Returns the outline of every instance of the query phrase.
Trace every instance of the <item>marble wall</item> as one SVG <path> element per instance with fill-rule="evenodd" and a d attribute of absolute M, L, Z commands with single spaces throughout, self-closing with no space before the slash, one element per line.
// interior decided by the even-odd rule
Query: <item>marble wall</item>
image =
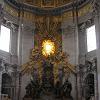
<path fill-rule="evenodd" d="M 62 42 L 63 49 L 64 51 L 69 53 L 70 57 L 71 61 L 70 59 L 71 63 L 72 63 L 77 66 L 76 63 L 77 60 L 75 56 L 78 56 L 78 64 L 82 64 L 84 65 L 86 60 L 90 60 L 89 61 L 93 60 L 93 58 L 97 58 L 97 72 L 95 74 L 95 83 L 96 81 L 95 90 L 95 99 L 92 100 L 99 100 L 100 90 L 99 88 L 99 91 L 97 87 L 100 87 L 99 85 L 100 83 L 99 79 L 100 80 L 99 76 L 100 77 L 99 73 L 100 73 L 99 67 L 100 65 L 100 57 L 99 57 L 100 52 L 99 48 L 100 50 L 100 27 L 99 29 L 100 23 L 100 12 L 99 8 L 97 6 L 96 8 L 97 9 L 98 8 L 98 11 L 96 10 L 97 13 L 97 16 L 95 12 L 95 15 L 94 12 L 91 12 L 87 14 L 82 17 L 79 17 L 78 24 L 79 24 L 78 27 L 79 25 L 78 32 L 78 37 L 75 37 L 75 31 L 73 29 L 74 23 L 73 25 L 72 20 L 68 21 L 70 20 L 68 20 L 62 24 L 63 33 L 62 37 L 63 43 Z M 93 23 L 94 23 L 96 27 L 96 31 L 97 45 L 97 49 L 93 51 L 89 52 L 87 52 L 87 48 L 86 35 L 86 27 L 87 27 L 85 23 L 88 21 L 90 21 L 90 19 L 94 20 L 94 22 L 90 24 L 93 25 Z M 81 100 L 82 100 L 81 95 L 82 95 L 80 91 L 82 90 L 80 90 L 81 86 L 80 83 L 80 79 L 77 73 L 78 90 L 78 99 Z M 75 42 L 76 38 L 78 38 L 78 44 L 79 48 L 76 48 L 77 43 L 76 40 Z M 80 30 L 80 25 L 83 24 L 83 25 Z M 76 55 L 77 51 L 76 53 L 77 50 L 79 55 Z M 96 4 L 96 6 L 99 5 L 97 4 Z M 96 2 L 98 2 L 97 0 Z M 70 24 L 71 22 L 72 24 Z M 71 28 L 71 32 L 70 30 Z M 97 79 L 98 77 L 98 81 Z M 78 69 L 77 70 L 78 72 Z"/>
<path fill-rule="evenodd" d="M 2 59 L 7 63 L 8 63 L 12 65 L 12 64 L 16 64 L 19 65 L 18 68 L 19 73 L 21 70 L 20 64 L 21 65 L 25 63 L 29 60 L 30 51 L 33 47 L 34 49 L 34 24 L 35 23 L 31 22 L 26 23 L 26 21 L 23 21 L 23 24 L 19 25 L 18 19 L 17 18 L 12 16 L 8 13 L 5 11 L 4 10 L 3 17 L 0 16 L 0 26 L 3 22 L 3 20 L 6 20 L 6 22 L 10 22 L 11 24 L 11 40 L 10 44 L 11 48 L 10 47 L 10 52 L 7 52 L 0 50 L 0 59 Z M 25 85 L 27 85 L 28 81 L 29 83 L 30 77 L 28 74 L 27 76 L 23 76 L 22 78 L 22 82 L 21 87 L 22 85 L 21 91 L 22 89 L 21 94 L 21 100 L 22 100 L 22 98 L 25 94 Z M 19 76 L 17 77 L 16 86 L 17 86 L 16 95 L 17 97 L 13 100 L 18 99 L 19 87 Z M 1 90 L 2 76 L 2 72 L 0 69 L 0 93 L 1 95 Z M 18 26 L 21 26 L 22 29 L 21 30 L 19 35 L 19 31 Z M 12 69 L 9 70 L 12 72 Z M 9 66 L 8 70 L 10 68 Z M 20 39 L 19 37 L 20 35 Z M 1 65 L 0 67 L 1 69 Z"/>
<path fill-rule="evenodd" d="M 76 33 L 75 26 L 75 25 L 72 20 L 67 20 L 67 21 L 62 23 L 62 49 L 63 51 L 68 53 L 69 55 L 69 62 L 74 65 L 76 65 L 77 61 L 77 53 L 78 49 L 76 45 L 77 45 L 77 43 L 76 39 L 77 39 L 76 35 L 75 31 Z M 71 93 L 73 98 L 76 100 L 77 100 L 77 88 L 76 90 L 77 85 L 76 80 L 77 82 L 76 75 L 72 73 L 71 72 L 69 79 L 69 80 L 72 84 L 72 93 Z"/>

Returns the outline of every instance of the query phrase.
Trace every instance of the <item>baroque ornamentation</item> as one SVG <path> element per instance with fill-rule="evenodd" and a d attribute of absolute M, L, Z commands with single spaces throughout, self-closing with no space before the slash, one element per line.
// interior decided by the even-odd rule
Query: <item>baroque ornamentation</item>
<path fill-rule="evenodd" d="M 81 65 L 80 64 L 78 73 L 80 77 L 80 81 L 81 91 L 80 92 L 82 93 L 82 97 L 86 99 L 86 100 L 90 100 L 89 99 L 96 96 L 98 94 L 94 94 L 97 93 L 97 89 L 96 91 L 97 85 L 96 86 L 97 82 L 96 84 L 97 79 L 96 81 L 97 77 L 97 74 L 96 76 L 97 70 L 97 60 L 95 57 L 94 59 L 90 61 L 86 61 L 85 64 L 86 65 Z"/>
<path fill-rule="evenodd" d="M 4 16 L 3 9 L 2 5 L 0 3 L 0 20 L 2 20 Z"/>
<path fill-rule="evenodd" d="M 22 69 L 21 74 L 23 75 L 27 73 L 31 74 L 31 79 L 30 83 L 26 86 L 26 96 L 25 94 L 24 98 L 36 98 L 36 99 L 40 97 L 40 96 L 44 94 L 49 95 L 49 93 L 54 93 L 53 96 L 54 94 L 56 98 L 68 98 L 66 99 L 71 98 L 69 99 L 73 100 L 71 95 L 72 87 L 71 83 L 68 80 L 69 75 L 70 73 L 74 73 L 74 74 L 76 73 L 75 68 L 74 66 L 69 63 L 68 59 L 69 55 L 63 52 L 59 51 L 54 54 L 47 57 L 43 55 L 42 54 L 40 50 L 38 49 L 32 49 L 30 57 L 29 62 L 25 63 L 27 64 L 22 65 Z M 67 79 L 63 84 L 62 81 L 64 77 L 67 77 Z"/>
<path fill-rule="evenodd" d="M 71 9 L 67 11 L 66 9 L 67 9 L 71 8 L 68 6 L 64 8 L 66 10 L 62 11 L 59 11 L 62 9 L 56 10 L 58 9 L 51 11 L 53 10 L 48 11 L 47 9 L 46 12 L 44 11 L 39 10 L 38 8 L 34 8 L 36 11 L 33 10 L 29 12 L 30 11 L 24 10 L 24 7 L 23 10 L 21 8 L 20 13 L 21 16 L 19 16 L 25 20 L 32 22 L 34 22 L 34 21 L 38 16 L 35 15 L 39 15 L 43 16 L 41 15 L 47 16 L 45 15 L 54 16 L 56 15 L 57 17 L 59 15 L 60 17 L 60 14 L 63 19 L 63 21 L 65 21 L 73 18 L 72 9 Z M 4 10 L 6 11 L 12 15 L 12 16 L 17 17 L 18 17 L 19 13 L 19 9 L 18 11 L 15 6 L 8 5 L 10 4 L 8 2 L 7 4 L 8 1 L 5 3 Z M 82 9 L 79 9 L 78 13 L 79 17 L 80 17 L 92 11 L 93 10 L 92 5 L 93 4 L 87 4 L 84 6 L 80 8 Z M 67 0 L 65 1 L 64 2 L 64 3 L 68 1 Z M 60 0 L 58 1 L 61 2 L 64 0 L 60 1 Z M 37 0 L 35 1 L 39 2 Z M 17 5 L 16 2 L 15 5 Z M 61 3 L 57 4 L 59 5 Z M 27 8 L 28 9 L 26 6 L 25 9 Z M 88 2 L 87 0 L 85 1 Z M 34 4 L 34 1 L 33 2 Z"/>
<path fill-rule="evenodd" d="M 62 36 L 61 23 L 62 19 L 61 16 L 55 16 L 57 17 L 53 16 L 36 16 L 35 24 L 36 28 L 34 34 L 34 39 L 35 37 L 34 44 L 35 48 L 39 48 L 41 52 L 42 50 L 42 45 L 43 41 L 48 40 L 52 40 L 50 41 L 55 42 L 53 43 L 57 45 L 55 45 L 55 50 L 61 50 L 62 48 Z"/>
<path fill-rule="evenodd" d="M 93 8 L 95 14 L 99 14 L 97 13 L 100 12 L 100 1 L 96 0 L 94 3 Z"/>
<path fill-rule="evenodd" d="M 43 68 L 42 66 L 44 62 L 48 62 L 48 64 L 53 64 L 53 67 L 54 71 L 53 69 L 54 73 L 53 71 L 54 75 L 54 81 L 56 82 L 59 78 L 59 73 L 60 69 L 64 71 L 64 72 L 66 76 L 66 72 L 68 75 L 68 72 L 74 72 L 75 74 L 75 67 L 69 63 L 68 59 L 68 55 L 66 53 L 58 51 L 59 52 L 57 52 L 53 55 L 47 57 L 43 56 L 40 50 L 38 49 L 32 49 L 29 62 L 25 63 L 27 64 L 22 65 L 22 70 L 23 68 L 22 73 L 23 74 L 28 73 L 32 73 L 33 70 L 37 70 L 37 72 L 39 76 L 39 80 L 41 81 Z"/>
<path fill-rule="evenodd" d="M 32 5 L 28 5 L 24 3 L 19 3 L 15 1 L 11 0 L 5 0 L 5 2 L 9 3 L 7 4 L 12 4 L 13 6 L 14 7 L 18 9 L 22 6 L 23 6 L 23 8 L 26 12 L 28 10 L 33 12 L 34 14 L 41 15 L 48 15 L 46 14 L 54 15 L 58 15 L 63 14 L 61 13 L 69 10 L 73 8 L 73 3 L 71 2 L 67 1 L 69 0 L 65 0 L 59 1 L 61 0 L 58 1 L 58 6 L 56 7 L 55 7 L 52 5 L 54 8 L 53 9 L 49 9 L 47 10 L 47 7 L 46 7 L 46 9 L 41 9 L 41 7 L 41 5 L 38 0 L 34 1 L 33 0 L 33 4 L 37 3 L 35 4 L 37 5 L 33 5 L 32 7 Z M 43 8 L 44 6 L 45 8 L 45 4 L 46 6 L 48 6 L 48 7 L 51 6 L 52 2 L 53 1 L 55 0 L 48 0 L 50 1 L 44 0 L 43 0 L 42 4 L 44 5 L 43 7 L 42 5 Z M 74 3 L 76 6 L 80 6 L 81 8 L 81 5 L 85 4 L 87 1 L 87 3 L 91 0 L 82 0 L 77 3 L 77 2 Z M 46 4 L 48 4 L 45 2 L 49 2 L 49 5 L 47 5 Z M 62 3 L 63 6 L 60 5 L 60 7 L 59 4 L 61 4 Z M 35 6 L 38 5 L 37 7 Z M 30 4 L 30 2 L 28 3 Z M 56 3 L 55 5 L 57 5 Z M 27 1 L 26 2 L 27 4 Z M 68 5 L 65 5 L 66 4 Z"/>

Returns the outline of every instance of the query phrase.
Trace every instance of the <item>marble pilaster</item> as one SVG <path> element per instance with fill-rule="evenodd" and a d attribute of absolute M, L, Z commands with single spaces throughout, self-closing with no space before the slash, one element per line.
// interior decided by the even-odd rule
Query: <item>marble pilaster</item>
<path fill-rule="evenodd" d="M 0 93 L 1 95 L 1 91 L 2 79 L 2 60 L 0 58 Z"/>
<path fill-rule="evenodd" d="M 18 36 L 18 64 L 20 65 L 22 62 L 22 25 L 19 21 L 19 25 Z"/>
<path fill-rule="evenodd" d="M 94 13 L 95 17 L 94 15 L 94 20 L 96 28 L 96 36 L 97 40 L 96 38 L 97 42 L 97 53 L 96 51 L 97 57 L 97 80 L 98 78 L 97 83 L 98 87 L 97 91 L 99 91 L 95 94 L 98 96 L 94 97 L 97 99 L 95 100 L 100 100 L 100 1 L 98 0 L 96 0 L 95 4 L 94 5 Z"/>
<path fill-rule="evenodd" d="M 2 59 L 0 59 L 0 93 L 1 95 L 1 91 L 2 79 Z M 2 4 L 3 0 L 0 0 L 0 25 L 1 26 L 3 18 L 3 14 L 2 12 L 3 8 L 2 10 Z M 1 31 L 1 27 L 0 27 L 0 31 Z M 1 34 L 1 33 L 0 32 L 0 34 Z"/>

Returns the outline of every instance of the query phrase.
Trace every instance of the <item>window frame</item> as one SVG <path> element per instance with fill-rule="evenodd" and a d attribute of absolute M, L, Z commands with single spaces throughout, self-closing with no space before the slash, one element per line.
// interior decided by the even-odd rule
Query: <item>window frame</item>
<path fill-rule="evenodd" d="M 86 49 L 87 53 L 94 51 L 97 49 L 97 45 L 96 32 L 96 28 L 95 24 L 91 24 L 93 25 L 88 25 L 90 26 L 86 27 L 85 31 L 86 35 Z M 88 47 L 87 40 L 87 29 L 93 26 L 94 26 L 95 26 L 95 38 L 96 42 L 95 40 L 96 44 L 96 49 L 95 49 L 88 51 Z"/>
<path fill-rule="evenodd" d="M 10 36 L 9 47 L 9 51 L 8 52 L 4 50 L 0 49 L 1 52 L 11 53 L 11 42 L 12 32 L 12 28 L 9 26 L 2 23 L 0 26 L 0 36 L 1 34 L 1 26 L 3 26 L 10 29 Z"/>

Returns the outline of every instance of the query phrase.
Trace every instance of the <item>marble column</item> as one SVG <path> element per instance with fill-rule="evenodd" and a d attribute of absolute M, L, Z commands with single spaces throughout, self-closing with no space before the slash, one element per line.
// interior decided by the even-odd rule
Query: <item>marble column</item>
<path fill-rule="evenodd" d="M 95 11 L 94 9 L 95 13 L 94 12 L 95 17 L 94 20 L 95 18 L 94 22 L 95 20 L 96 31 L 97 45 L 97 53 L 96 51 L 97 55 L 97 77 L 98 81 L 97 79 L 98 90 L 97 91 L 99 92 L 96 93 L 97 97 L 97 100 L 100 100 L 100 1 L 98 0 L 96 0 L 95 5 Z"/>
<path fill-rule="evenodd" d="M 2 72 L 0 70 L 0 94 L 1 96 L 1 92 L 2 80 Z"/>
<path fill-rule="evenodd" d="M 75 25 L 75 36 L 76 48 L 74 49 L 76 49 L 75 53 L 76 51 L 75 60 L 76 60 L 75 63 L 77 66 L 79 63 L 79 30 L 78 23 L 79 25 L 78 17 L 79 19 L 78 14 L 78 10 L 76 6 L 75 14 L 75 16 L 76 14 L 74 23 Z"/>
<path fill-rule="evenodd" d="M 21 65 L 22 61 L 22 32 L 21 34 L 22 30 L 22 26 L 20 25 L 19 24 L 18 37 L 18 64 Z"/>
<path fill-rule="evenodd" d="M 1 91 L 2 79 L 2 59 L 0 57 L 0 93 L 1 95 Z M 0 25 L 1 26 L 3 18 L 3 14 L 2 12 L 3 8 L 2 10 L 2 5 L 1 5 L 0 6 Z M 1 4 L 1 1 L 2 1 L 4 0 L 2 0 L 0 1 L 0 4 Z M 1 31 L 1 27 L 0 27 L 0 31 Z M 0 32 L 0 33 L 1 33 L 2 32 Z"/>
<path fill-rule="evenodd" d="M 1 92 L 2 80 L 2 72 L 3 68 L 2 63 L 2 59 L 0 59 L 0 94 L 1 96 Z"/>
<path fill-rule="evenodd" d="M 79 19 L 78 14 L 78 9 L 79 8 L 75 7 L 75 14 L 77 16 L 74 16 L 75 21 L 74 19 L 75 29 L 75 40 L 76 44 L 75 53 L 75 62 L 76 66 L 79 65 L 79 30 L 78 23 L 79 25 L 79 21 L 78 17 Z M 78 87 L 77 94 L 78 94 L 77 97 L 78 100 L 81 100 L 81 89 L 80 91 L 81 86 L 80 81 L 80 76 L 78 71 L 77 76 L 77 89 Z"/>

